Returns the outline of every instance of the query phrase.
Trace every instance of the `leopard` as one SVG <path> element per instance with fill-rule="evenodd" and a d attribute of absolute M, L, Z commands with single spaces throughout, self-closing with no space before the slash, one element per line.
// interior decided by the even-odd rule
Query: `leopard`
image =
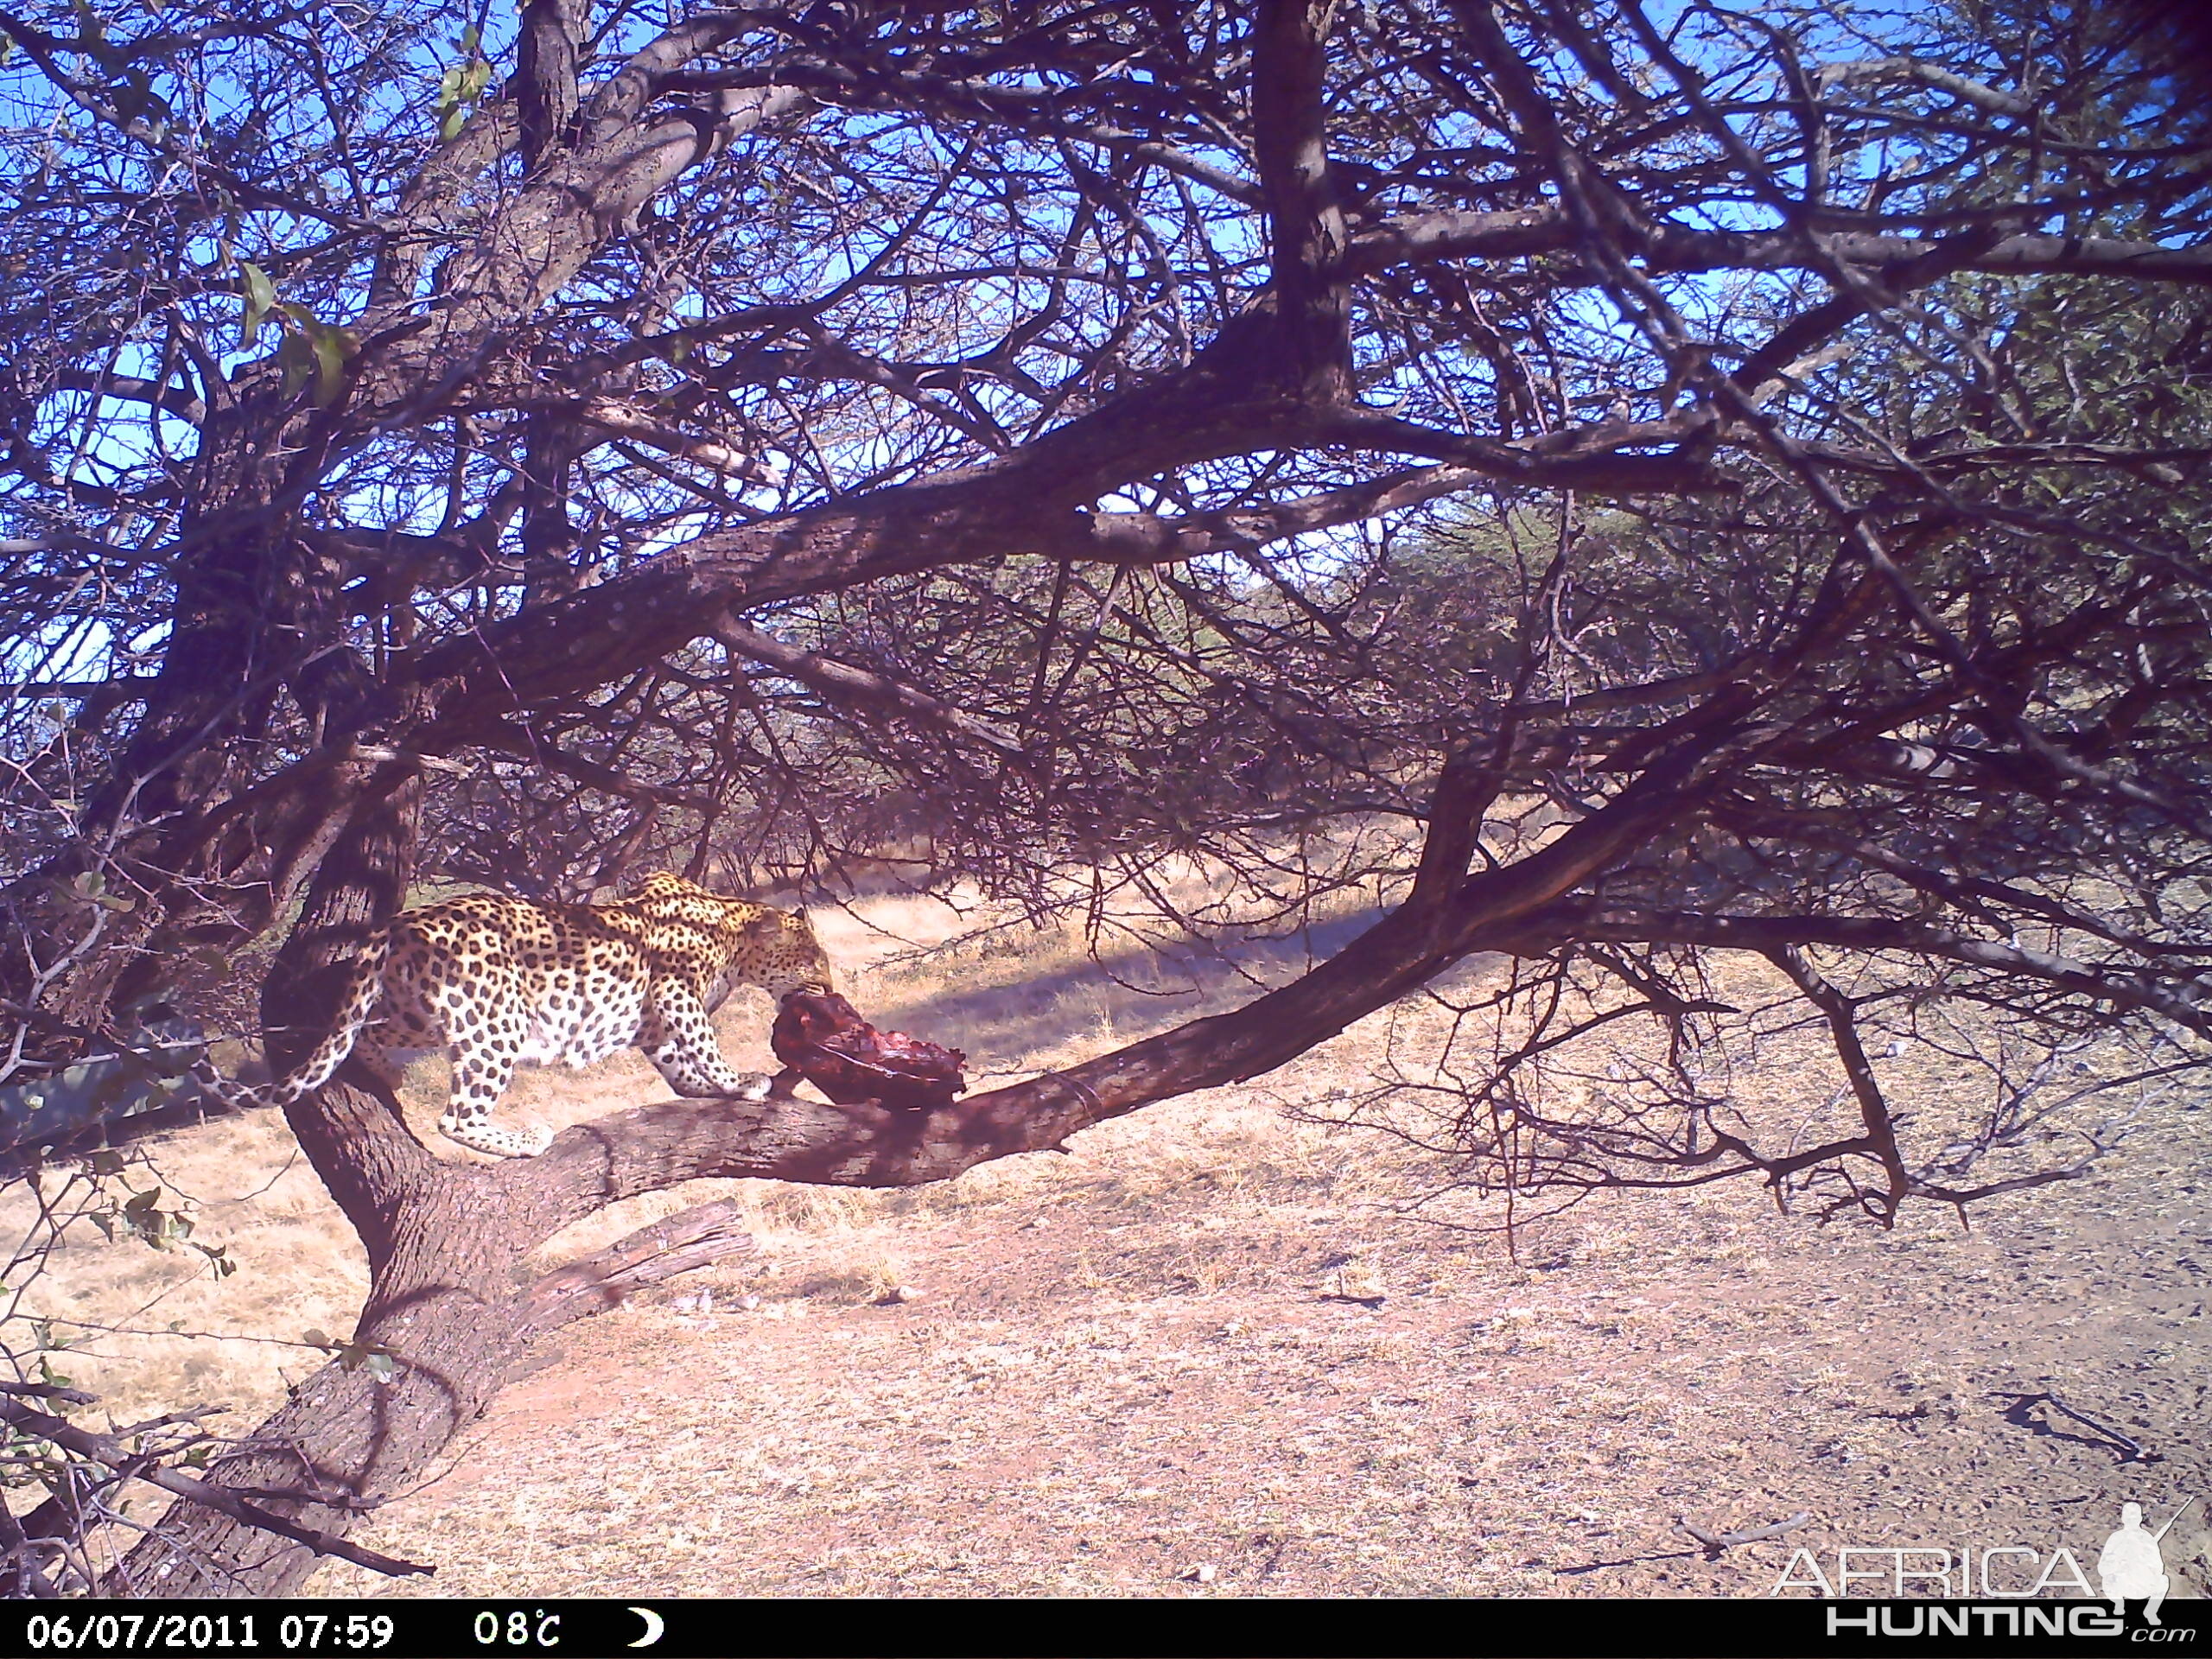
<path fill-rule="evenodd" d="M 721 1053 L 709 1016 L 738 983 L 759 984 L 778 1000 L 793 993 L 833 994 L 835 975 L 806 912 L 721 895 L 664 871 L 647 876 L 631 897 L 606 903 L 537 902 L 491 892 L 463 894 L 402 912 L 364 944 L 344 984 L 339 1014 L 328 1033 L 296 1068 L 262 1093 L 263 1103 L 284 1108 L 324 1085 L 352 1056 L 392 1090 L 405 1062 L 444 1043 L 452 1066 L 448 1103 L 438 1122 L 442 1135 L 461 1146 L 501 1159 L 532 1158 L 551 1143 L 551 1131 L 500 1129 L 490 1119 L 519 1064 L 588 1068 L 626 1045 L 639 1047 L 671 1086 L 685 1097 L 766 1098 L 772 1079 L 734 1070 Z"/>

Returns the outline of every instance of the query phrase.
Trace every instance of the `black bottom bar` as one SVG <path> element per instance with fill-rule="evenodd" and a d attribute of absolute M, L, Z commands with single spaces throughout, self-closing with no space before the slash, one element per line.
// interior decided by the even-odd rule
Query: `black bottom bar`
<path fill-rule="evenodd" d="M 1335 1659 L 1336 1655 L 1459 1659 L 1478 1655 L 1551 1659 L 1795 1659 L 1799 1656 L 1937 1653 L 1946 1656 L 2120 1653 L 2212 1656 L 2203 1601 L 2168 1602 L 2158 1627 L 2145 1624 L 2139 1602 L 2115 1618 L 2107 1603 L 2086 1601 L 1507 1600 L 1307 1602 L 1207 1598 L 1162 1601 L 882 1600 L 275 1600 L 15 1603 L 0 1608 L 0 1656 L 206 1655 L 219 1659 L 354 1654 L 384 1659 L 619 1658 L 633 1654 L 653 1659 L 1128 1659 L 1128 1656 L 1205 1655 L 1209 1659 Z"/>

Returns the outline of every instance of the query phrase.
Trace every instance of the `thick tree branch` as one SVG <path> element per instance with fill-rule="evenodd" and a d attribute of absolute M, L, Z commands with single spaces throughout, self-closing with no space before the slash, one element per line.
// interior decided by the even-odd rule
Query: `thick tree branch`
<path fill-rule="evenodd" d="M 696 16 L 638 51 L 581 111 L 582 136 L 574 146 L 550 157 L 533 179 L 499 207 L 479 237 L 442 267 L 442 302 L 420 326 L 397 334 L 353 366 L 356 414 L 392 416 L 400 408 L 430 408 L 476 369 L 491 342 L 533 316 L 566 287 L 589 258 L 674 179 L 761 124 L 807 106 L 807 96 L 791 87 L 767 86 L 727 92 L 712 110 L 645 122 L 644 114 L 661 82 L 684 64 L 739 37 L 752 23 L 742 11 L 721 11 Z M 391 333 L 391 321 L 372 313 L 364 329 Z M 405 301 L 395 280 L 385 284 L 394 301 Z"/>
<path fill-rule="evenodd" d="M 754 1247 L 754 1238 L 741 1226 L 741 1213 L 735 1201 L 724 1199 L 697 1206 L 634 1231 L 594 1255 L 571 1262 L 543 1275 L 529 1290 L 517 1341 L 525 1344 L 563 1325 L 617 1306 L 639 1290 Z"/>
<path fill-rule="evenodd" d="M 976 717 L 900 682 L 794 646 L 727 619 L 713 630 L 713 636 L 733 651 L 814 689 L 835 702 L 891 715 L 978 742 L 1012 758 L 1024 753 L 1019 738 L 1003 728 Z"/>
<path fill-rule="evenodd" d="M 1147 512 L 1095 512 L 1055 504 L 1065 480 L 1046 480 L 1033 464 L 988 469 L 893 489 L 871 498 L 712 533 L 628 574 L 514 620 L 488 626 L 430 653 L 412 668 L 417 683 L 448 683 L 444 702 L 462 731 L 476 720 L 550 695 L 612 682 L 709 631 L 714 615 L 1015 551 L 1104 566 L 1172 563 L 1362 518 L 1497 478 L 1603 492 L 1709 490 L 1722 487 L 1697 465 L 1660 456 L 1534 453 L 1531 448 L 1454 440 L 1442 446 L 1484 454 L 1484 464 L 1427 468 L 1267 507 L 1169 517 Z M 1371 428 L 1344 428 L 1365 439 Z"/>
<path fill-rule="evenodd" d="M 1251 57 L 1254 143 L 1267 212 L 1276 321 L 1283 334 L 1294 384 L 1318 405 L 1343 404 L 1352 395 L 1349 294 L 1344 266 L 1348 232 L 1331 175 L 1324 111 L 1327 36 L 1336 0 L 1261 0 Z"/>
<path fill-rule="evenodd" d="M 1560 208 L 1537 208 L 1486 213 L 1452 210 L 1389 218 L 1352 235 L 1346 260 L 1351 273 L 1364 277 L 1402 264 L 1461 259 L 1506 260 L 1573 251 L 1578 240 L 1572 221 Z M 2178 247 L 2107 238 L 2018 234 L 2004 236 L 1964 261 L 1961 269 L 1999 274 L 2078 274 L 2191 283 L 2212 283 L 2212 245 Z M 1687 273 L 1725 270 L 1820 270 L 1822 261 L 1798 235 L 1778 232 L 1719 232 L 1656 226 L 1642 252 L 1644 268 L 1657 273 Z M 1821 248 L 1852 265 L 1872 269 L 1911 264 L 1936 251 L 1942 244 L 1922 236 L 1830 230 L 1821 234 Z"/>
<path fill-rule="evenodd" d="M 563 1131 L 542 1155 L 496 1172 L 501 1186 L 544 1236 L 616 1200 L 699 1177 L 757 1176 L 831 1185 L 897 1186 L 946 1179 L 991 1158 L 1058 1147 L 1071 1134 L 1159 1100 L 1263 1074 L 1422 984 L 1446 964 L 1518 934 L 1530 914 L 1695 807 L 1697 759 L 1691 750 L 1652 768 L 1599 810 L 1529 856 L 1400 907 L 1323 964 L 1236 1012 L 1199 1020 L 1074 1066 L 922 1115 L 788 1100 L 670 1103 L 603 1118 Z"/>
<path fill-rule="evenodd" d="M 1832 85 L 1860 86 L 1901 79 L 1948 92 L 1972 105 L 1993 112 L 2018 116 L 2032 115 L 2036 106 L 2033 99 L 1994 87 L 1921 60 L 1900 55 L 1820 66 L 1814 79 L 1823 87 Z"/>
<path fill-rule="evenodd" d="M 522 21 L 517 43 L 517 72 L 511 91 L 518 105 L 521 143 L 526 165 L 535 169 L 567 138 L 578 108 L 578 54 L 586 35 L 588 9 L 577 0 L 530 0 L 522 9 Z"/>

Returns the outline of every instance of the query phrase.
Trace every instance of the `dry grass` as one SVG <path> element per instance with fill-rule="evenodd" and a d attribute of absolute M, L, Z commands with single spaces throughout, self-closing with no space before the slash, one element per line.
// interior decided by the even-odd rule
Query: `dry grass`
<path fill-rule="evenodd" d="M 204 1256 L 183 1248 L 156 1249 L 129 1237 L 108 1241 L 87 1217 L 67 1226 L 40 1272 L 12 1287 L 10 1311 L 27 1319 L 48 1319 L 67 1348 L 48 1357 L 55 1371 L 98 1395 L 113 1419 L 130 1421 L 187 1405 L 225 1402 L 235 1408 L 227 1422 L 242 1428 L 282 1400 L 285 1385 L 319 1367 L 324 1355 L 298 1340 L 307 1330 L 348 1331 L 368 1285 L 360 1246 L 276 1116 L 264 1115 L 207 1124 L 160 1150 L 150 1166 L 137 1166 L 104 1185 L 105 1202 L 161 1184 L 163 1207 L 189 1215 L 198 1240 L 222 1247 L 238 1271 L 219 1280 Z M 21 1185 L 0 1195 L 0 1235 L 13 1243 L 35 1235 L 35 1209 Z"/>
<path fill-rule="evenodd" d="M 238 1272 L 219 1280 L 198 1252 L 106 1239 L 88 1217 L 68 1227 L 41 1273 L 8 1291 L 7 1312 L 49 1322 L 70 1345 L 54 1363 L 121 1421 L 208 1400 L 231 1403 L 240 1424 L 262 1414 L 324 1357 L 299 1338 L 310 1329 L 346 1335 L 367 1285 L 359 1243 L 274 1114 L 211 1123 L 159 1145 L 148 1163 L 105 1185 L 104 1203 L 160 1183 L 163 1207 L 189 1215 L 197 1242 L 223 1246 Z M 944 950 L 983 919 L 972 898 L 959 906 L 918 897 L 868 899 L 816 911 L 817 927 L 859 1003 L 884 1026 L 914 1026 L 969 1050 L 971 1087 L 988 1087 L 1168 1025 L 1223 1000 L 1220 991 L 1153 997 L 1122 986 L 1088 957 L 1077 931 L 1001 923 L 982 938 Z M 580 1253 L 710 1196 L 738 1196 L 764 1241 L 837 1241 L 820 1274 L 869 1279 L 892 1255 L 870 1236 L 915 1211 L 958 1210 L 1056 1179 L 1050 1171 L 988 1167 L 923 1194 L 874 1194 L 753 1182 L 700 1182 L 614 1207 L 550 1243 L 549 1257 Z M 626 1050 L 586 1075 L 525 1068 L 502 1103 L 502 1118 L 564 1127 L 666 1092 L 643 1055 Z M 760 992 L 736 995 L 718 1020 L 724 1051 L 739 1069 L 775 1070 L 766 1040 L 769 1005 Z M 411 1070 L 402 1094 L 411 1125 L 442 1155 L 467 1157 L 434 1132 L 445 1088 L 443 1063 L 431 1058 Z M 1123 1176 L 1135 1190 L 1169 1185 L 1185 1154 L 1136 1134 Z M 37 1206 L 20 1185 L 0 1193 L 0 1240 L 32 1236 Z M 1276 1140 L 1272 1112 L 1255 1105 L 1244 1109 L 1255 1139 Z"/>
<path fill-rule="evenodd" d="M 1991 1211 L 1971 1235 L 1931 1208 L 1886 1235 L 1778 1217 L 1732 1189 L 1590 1204 L 1503 1239 L 1407 1219 L 1424 1164 L 1402 1143 L 1285 1118 L 1281 1107 L 1329 1108 L 1370 1087 L 1380 1058 L 1432 1044 L 1448 1014 L 1421 1001 L 1374 1016 L 1254 1086 L 1205 1091 L 1085 1132 L 1066 1154 L 1007 1159 L 925 1190 L 878 1192 L 708 1182 L 622 1205 L 554 1242 L 568 1255 L 708 1196 L 738 1196 L 760 1248 L 572 1332 L 552 1364 L 509 1393 L 437 1478 L 378 1520 L 367 1542 L 442 1565 L 435 1580 L 395 1586 L 332 1566 L 316 1586 L 357 1593 L 1763 1593 L 1795 1545 L 2064 1541 L 2088 1560 L 2122 1500 L 2162 1516 L 2205 1482 L 2212 1411 L 2201 1387 L 2203 1262 L 2212 1259 L 2209 1115 L 2177 1104 L 2103 1176 Z M 1235 1001 L 1301 965 L 1296 946 L 1250 946 L 1234 962 L 1090 961 L 1077 932 L 1006 928 L 925 957 L 972 921 L 931 900 L 874 898 L 817 920 L 872 1018 L 966 1048 L 979 1087 L 1020 1077 Z M 241 1271 L 217 1287 L 181 1257 L 77 1233 L 31 1292 L 50 1314 L 293 1338 L 309 1324 L 343 1332 L 362 1281 L 351 1240 L 270 1120 L 206 1129 L 163 1150 L 162 1166 Z M 320 1356 L 297 1349 L 160 1336 L 106 1339 L 67 1366 L 125 1415 L 212 1396 L 234 1401 L 248 1423 Z M 526 1073 L 505 1110 L 558 1126 L 658 1095 L 650 1068 L 632 1054 L 584 1077 Z M 2165 1454 L 2151 1466 L 2006 1416 L 1999 1390 L 2056 1388 Z M 1671 1528 L 1676 1513 L 1720 1528 L 1807 1510 L 1815 1527 L 1709 1564 Z M 1792 1039 L 1776 1039 L 1741 1086 L 1809 1114 L 1833 1091 Z M 765 1002 L 726 1008 L 723 1041 L 735 1065 L 765 1065 Z M 428 1136 L 441 1083 L 435 1065 L 409 1081 L 410 1115 Z"/>

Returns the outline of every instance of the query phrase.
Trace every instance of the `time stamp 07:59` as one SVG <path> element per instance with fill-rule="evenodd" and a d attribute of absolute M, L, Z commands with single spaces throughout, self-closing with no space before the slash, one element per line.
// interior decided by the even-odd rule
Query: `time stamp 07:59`
<path fill-rule="evenodd" d="M 143 1653 L 231 1654 L 246 1659 L 257 1655 L 376 1654 L 391 1647 L 398 1625 L 390 1614 L 289 1612 L 281 1614 L 95 1611 L 32 1613 L 22 1624 L 24 1644 L 32 1653 L 80 1653 L 89 1655 Z M 560 1645 L 560 1613 L 485 1611 L 476 1613 L 470 1633 L 483 1649 L 553 1650 Z"/>

